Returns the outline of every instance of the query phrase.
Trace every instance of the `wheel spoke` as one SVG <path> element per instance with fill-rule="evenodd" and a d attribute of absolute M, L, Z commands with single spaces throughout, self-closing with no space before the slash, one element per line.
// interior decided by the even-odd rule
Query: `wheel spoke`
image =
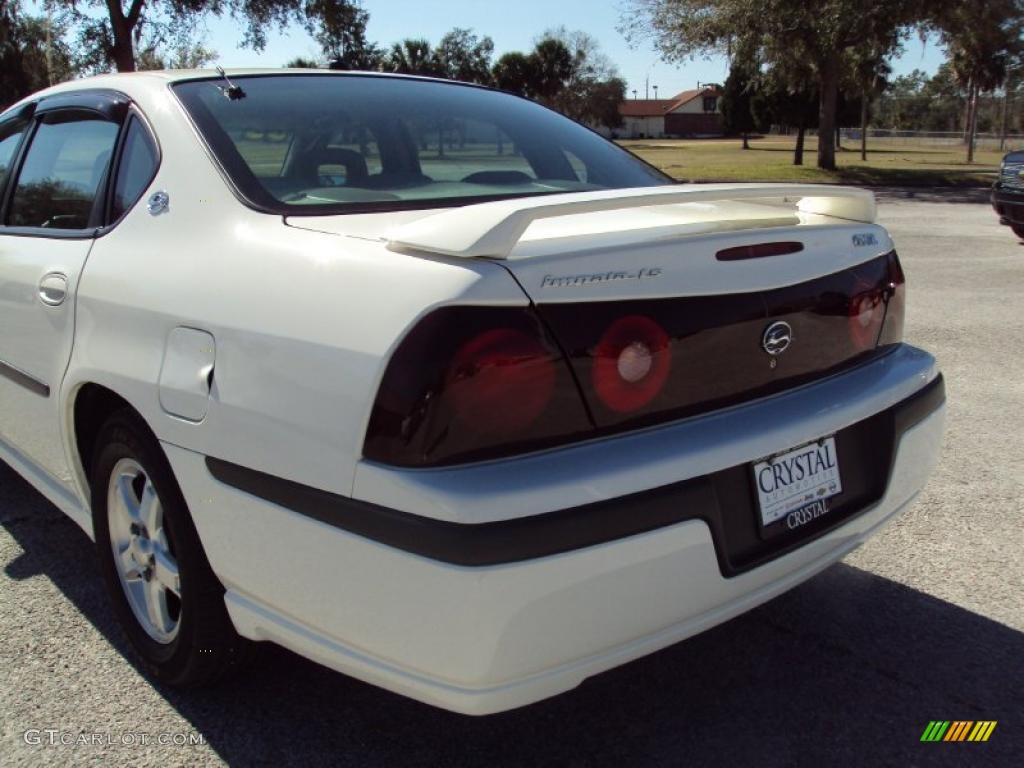
<path fill-rule="evenodd" d="M 138 509 L 139 518 L 149 533 L 150 537 L 155 537 L 161 522 L 162 512 L 158 496 L 152 483 L 147 476 Z"/>
<path fill-rule="evenodd" d="M 125 510 L 131 522 L 141 525 L 145 523 L 140 516 L 139 503 L 132 484 L 134 479 L 133 475 L 126 473 L 120 475 L 117 479 L 117 490 L 119 499 Z"/>
<path fill-rule="evenodd" d="M 171 625 L 171 621 L 166 598 L 166 591 L 163 585 L 157 580 L 153 579 L 145 583 L 144 593 L 147 613 L 152 624 L 161 632 L 166 632 Z"/>
<path fill-rule="evenodd" d="M 170 592 L 180 597 L 180 581 L 178 567 L 172 556 L 162 548 L 158 547 L 155 552 L 154 580 L 159 583 Z"/>

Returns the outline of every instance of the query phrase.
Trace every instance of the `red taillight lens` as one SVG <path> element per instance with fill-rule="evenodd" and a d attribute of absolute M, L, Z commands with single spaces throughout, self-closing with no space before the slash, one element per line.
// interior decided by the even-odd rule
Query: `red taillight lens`
<path fill-rule="evenodd" d="M 856 287 L 848 305 L 848 327 L 851 340 L 859 351 L 873 348 L 878 338 L 885 314 L 885 288 L 881 286 L 874 286 L 861 282 Z"/>
<path fill-rule="evenodd" d="M 658 323 L 646 316 L 634 315 L 617 319 L 606 331 L 595 349 L 592 371 L 593 389 L 602 403 L 611 410 L 620 413 L 632 412 L 650 403 L 663 389 L 671 368 L 671 359 L 668 334 Z"/>
<path fill-rule="evenodd" d="M 903 339 L 906 296 L 905 277 L 896 253 L 892 252 L 888 257 L 887 307 L 883 327 L 878 342 L 878 346 L 900 343 Z"/>
<path fill-rule="evenodd" d="M 557 346 L 548 339 L 545 329 L 532 310 L 520 308 L 450 307 L 435 311 L 419 322 L 399 345 L 388 364 L 371 415 L 363 452 L 368 459 L 401 466 L 436 466 L 509 455 L 546 447 L 578 437 L 592 428 L 576 384 Z"/>
<path fill-rule="evenodd" d="M 851 340 L 857 350 L 868 350 L 884 344 L 897 343 L 902 340 L 905 287 L 904 277 L 896 253 L 892 252 L 886 256 L 882 275 L 868 280 L 860 277 L 850 297 L 848 307 L 848 326 Z"/>
<path fill-rule="evenodd" d="M 456 352 L 447 376 L 444 389 L 451 401 L 452 413 L 452 429 L 501 437 L 518 433 L 533 425 L 549 405 L 555 384 L 557 363 L 537 339 L 519 330 L 507 327 L 485 331 L 466 342 Z"/>

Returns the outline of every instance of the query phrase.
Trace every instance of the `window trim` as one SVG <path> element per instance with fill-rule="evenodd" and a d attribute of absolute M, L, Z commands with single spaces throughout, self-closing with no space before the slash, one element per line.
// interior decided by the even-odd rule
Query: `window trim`
<path fill-rule="evenodd" d="M 16 161 L 2 191 L 0 202 L 0 235 L 75 240 L 94 239 L 106 233 L 113 226 L 104 224 L 109 214 L 108 199 L 110 186 L 113 179 L 112 171 L 122 143 L 129 117 L 136 110 L 128 96 L 120 92 L 106 89 L 82 89 L 45 97 L 24 107 L 21 111 L 31 110 L 28 127 L 17 150 Z M 12 199 L 28 152 L 34 142 L 39 126 L 46 117 L 61 112 L 95 113 L 103 120 L 117 125 L 118 133 L 105 171 L 94 200 L 87 227 L 72 229 L 53 229 L 41 227 L 13 226 L 6 224 Z M 159 146 L 147 121 L 143 121 L 157 147 L 159 157 Z"/>
<path fill-rule="evenodd" d="M 21 166 L 26 148 L 35 130 L 35 121 L 30 112 L 28 116 L 18 115 L 2 122 L 4 125 L 19 120 L 24 120 L 24 125 L 19 142 L 12 156 L 7 176 L 0 184 L 0 231 L 5 230 L 4 222 L 14 180 L 20 175 Z"/>
<path fill-rule="evenodd" d="M 130 214 L 143 198 L 159 172 L 163 157 L 161 145 L 148 120 L 142 112 L 133 103 L 123 122 L 114 151 L 107 181 L 101 220 L 102 224 L 96 229 L 95 237 L 101 237 L 114 229 Z M 142 192 L 125 210 L 117 219 L 111 219 L 116 191 L 117 178 L 123 162 L 128 133 L 134 120 L 138 120 L 140 126 L 149 139 L 155 152 L 155 162 L 151 173 L 143 188 Z"/>
<path fill-rule="evenodd" d="M 242 189 L 228 170 L 227 165 L 217 154 L 176 88 L 178 85 L 205 82 L 216 83 L 220 77 L 210 76 L 169 81 L 167 87 L 206 154 L 229 189 L 239 202 L 251 210 L 284 218 L 367 214 L 414 210 L 428 210 L 463 207 L 475 204 L 513 199 L 525 200 L 567 193 L 561 191 L 543 192 L 527 195 L 513 193 L 481 196 L 356 203 L 344 203 L 334 206 L 293 206 L 281 203 L 268 194 L 264 200 L 257 200 Z M 383 78 L 438 83 L 448 86 L 478 89 L 499 93 L 507 97 L 526 101 L 571 122 L 605 142 L 611 143 L 643 167 L 652 172 L 652 178 L 661 180 L 665 186 L 681 183 L 660 169 L 629 150 L 616 144 L 592 128 L 545 105 L 514 93 L 478 84 L 412 75 L 359 72 L 332 72 L 293 74 L 284 71 L 247 74 L 234 79 L 259 79 L 269 77 L 316 77 Z"/>
<path fill-rule="evenodd" d="M 123 93 L 112 89 L 88 88 L 62 92 L 46 96 L 35 102 L 34 116 L 66 109 L 94 112 L 100 115 L 109 122 L 119 123 L 123 122 L 132 103 L 130 97 Z"/>

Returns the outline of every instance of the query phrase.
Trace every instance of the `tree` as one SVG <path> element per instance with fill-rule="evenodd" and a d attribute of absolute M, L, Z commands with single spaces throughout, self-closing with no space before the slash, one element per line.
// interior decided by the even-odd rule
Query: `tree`
<path fill-rule="evenodd" d="M 45 18 L 21 15 L 19 2 L 3 2 L 0 6 L 0 109 L 42 88 L 70 79 L 76 75 L 75 63 L 69 46 L 66 41 L 66 30 L 60 22 Z"/>
<path fill-rule="evenodd" d="M 553 37 L 545 37 L 538 41 L 530 55 L 533 66 L 534 80 L 532 88 L 535 98 L 548 105 L 553 105 L 555 97 L 565 89 L 574 72 L 574 59 L 572 53 L 564 42 Z"/>
<path fill-rule="evenodd" d="M 494 47 L 491 37 L 478 38 L 470 29 L 454 28 L 443 37 L 434 50 L 434 54 L 440 76 L 448 79 L 489 85 L 492 81 L 491 63 Z"/>
<path fill-rule="evenodd" d="M 863 102 L 859 94 L 859 87 L 854 81 L 844 83 L 837 95 L 836 116 L 834 134 L 833 139 L 837 150 L 842 149 L 841 142 L 841 129 L 855 127 L 860 124 Z"/>
<path fill-rule="evenodd" d="M 1018 56 L 1013 66 L 1009 67 L 1006 81 L 1004 81 L 1002 103 L 1000 113 L 999 127 L 1000 138 L 999 151 L 1002 152 L 1005 148 L 1006 140 L 1011 119 L 1011 98 L 1019 89 L 1024 76 L 1024 54 Z"/>
<path fill-rule="evenodd" d="M 219 59 L 219 54 L 199 44 L 183 44 L 168 52 L 163 51 L 156 47 L 149 47 L 139 51 L 136 56 L 136 70 L 191 69 L 201 68 Z"/>
<path fill-rule="evenodd" d="M 535 46 L 533 54 L 536 60 L 539 80 L 558 86 L 554 93 L 546 97 L 547 103 L 564 114 L 578 121 L 615 128 L 623 123 L 618 107 L 625 98 L 626 84 L 613 63 L 601 52 L 599 43 L 594 37 L 582 31 L 571 31 L 562 26 L 546 30 Z M 545 78 L 545 60 L 559 62 L 557 69 L 563 60 L 563 52 L 568 52 L 569 66 L 559 75 Z"/>
<path fill-rule="evenodd" d="M 383 64 L 383 70 L 399 73 L 429 76 L 489 85 L 493 80 L 491 62 L 494 45 L 490 37 L 478 38 L 471 29 L 454 28 L 445 35 L 435 48 L 427 39 L 406 39 L 393 44 Z"/>
<path fill-rule="evenodd" d="M 754 120 L 751 108 L 751 100 L 757 74 L 756 69 L 737 57 L 733 62 L 723 88 L 721 105 L 724 130 L 728 133 L 741 135 L 743 150 L 749 149 L 748 134 L 755 130 Z"/>
<path fill-rule="evenodd" d="M 393 44 L 384 64 L 385 70 L 398 73 L 437 77 L 441 75 L 440 66 L 429 41 L 425 39 L 406 39 Z"/>
<path fill-rule="evenodd" d="M 813 86 L 806 85 L 794 87 L 791 83 L 800 81 L 791 77 L 785 77 L 780 72 L 769 70 L 759 78 L 759 85 L 751 99 L 751 111 L 756 126 L 764 126 L 773 124 L 796 129 L 797 135 L 793 159 L 793 165 L 803 165 L 803 160 L 806 131 L 816 126 L 819 118 L 819 95 Z M 819 131 L 819 135 L 830 135 Z"/>
<path fill-rule="evenodd" d="M 23 65 L 22 42 L 19 30 L 18 8 L 16 3 L 5 3 L 0 9 L 0 111 L 31 92 L 26 71 Z"/>
<path fill-rule="evenodd" d="M 962 94 L 959 86 L 941 69 L 931 80 L 922 70 L 915 70 L 908 74 L 895 77 L 888 86 L 885 97 L 879 100 L 877 124 L 887 128 L 899 130 L 922 130 L 951 131 L 956 130 Z M 946 91 L 947 84 L 952 86 L 952 90 Z"/>
<path fill-rule="evenodd" d="M 502 90 L 530 98 L 535 97 L 534 86 L 538 78 L 535 59 L 529 55 L 521 52 L 510 52 L 501 56 L 494 65 L 492 72 L 493 81 L 496 87 Z"/>
<path fill-rule="evenodd" d="M 288 61 L 284 66 L 288 68 L 295 68 L 314 69 L 321 68 L 320 62 L 309 58 L 298 56 Z"/>
<path fill-rule="evenodd" d="M 578 121 L 614 127 L 623 124 L 618 105 L 625 99 L 626 84 L 612 63 L 600 51 L 597 41 L 589 34 L 560 27 L 547 30 L 535 43 L 533 50 L 528 53 L 510 52 L 498 59 L 492 70 L 493 82 L 497 87 L 541 102 Z"/>
<path fill-rule="evenodd" d="M 384 64 L 385 52 L 376 44 L 368 40 L 365 32 L 370 14 L 355 2 L 336 2 L 332 0 L 308 0 L 306 5 L 307 29 L 316 39 L 331 69 L 365 71 L 379 71 Z"/>
<path fill-rule="evenodd" d="M 936 21 L 941 31 L 941 40 L 946 48 L 951 70 L 959 84 L 967 89 L 967 102 L 964 126 L 968 163 L 973 162 L 978 110 L 978 97 L 980 92 L 991 91 L 1003 84 L 1006 78 L 1010 61 L 1022 51 L 1021 36 L 1024 31 L 1024 4 L 1019 0 L 991 0 L 981 3 L 958 0 L 936 12 Z"/>
<path fill-rule="evenodd" d="M 285 28 L 290 22 L 300 22 L 310 30 L 323 20 L 328 20 L 333 35 L 345 25 L 345 10 L 356 5 L 357 0 L 126 0 L 47 0 L 48 7 L 77 29 L 79 54 L 84 66 L 93 70 L 108 69 L 112 64 L 120 73 L 136 70 L 136 47 L 141 41 L 143 50 L 169 44 L 172 49 L 189 44 L 197 23 L 205 16 L 221 16 L 226 12 L 243 27 L 242 44 L 259 51 L 265 47 L 268 29 Z"/>
<path fill-rule="evenodd" d="M 682 60 L 698 54 L 723 53 L 735 45 L 756 52 L 759 60 L 783 73 L 806 65 L 812 70 L 819 95 L 818 134 L 831 137 L 835 129 L 838 93 L 845 63 L 852 50 L 864 45 L 888 54 L 923 16 L 921 0 L 820 0 L 815 3 L 794 3 L 789 0 L 631 0 L 623 17 L 623 29 L 631 39 L 651 39 L 665 59 Z M 832 141 L 818 141 L 818 167 L 830 170 L 835 169 L 835 147 Z"/>
<path fill-rule="evenodd" d="M 878 51 L 868 47 L 862 47 L 854 51 L 851 60 L 851 67 L 848 78 L 854 90 L 859 94 L 859 123 L 861 138 L 861 161 L 867 161 L 867 129 L 871 102 L 883 92 L 888 84 L 888 78 L 892 71 L 885 59 Z"/>
<path fill-rule="evenodd" d="M 620 77 L 615 76 L 607 79 L 589 81 L 582 85 L 578 100 L 578 107 L 574 113 L 565 113 L 579 121 L 614 128 L 620 127 L 624 121 L 618 108 L 625 99 L 627 83 Z"/>

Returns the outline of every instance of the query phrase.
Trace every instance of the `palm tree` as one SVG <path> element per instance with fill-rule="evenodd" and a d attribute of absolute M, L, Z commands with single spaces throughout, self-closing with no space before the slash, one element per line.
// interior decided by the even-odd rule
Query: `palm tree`
<path fill-rule="evenodd" d="M 392 45 L 385 66 L 386 70 L 398 73 L 431 76 L 437 76 L 441 74 L 437 58 L 429 41 L 425 39 L 414 39 L 408 38 Z"/>
<path fill-rule="evenodd" d="M 973 3 L 959 7 L 946 19 L 942 33 L 942 41 L 946 46 L 952 71 L 956 80 L 967 92 L 967 103 L 964 128 L 968 163 L 973 162 L 977 115 L 978 93 L 993 90 L 1005 81 L 1010 61 L 1022 49 L 1021 36 L 1024 23 L 1016 0 L 989 0 L 980 4 Z"/>

